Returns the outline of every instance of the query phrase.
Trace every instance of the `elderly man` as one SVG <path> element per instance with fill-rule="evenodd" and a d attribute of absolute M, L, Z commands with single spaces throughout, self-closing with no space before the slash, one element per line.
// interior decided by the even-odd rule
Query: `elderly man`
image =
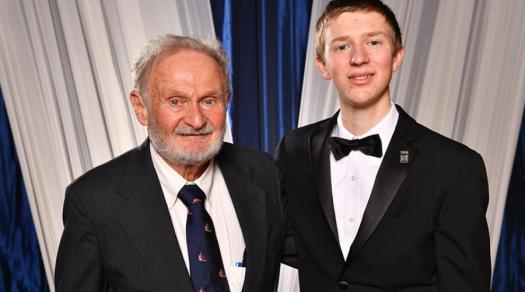
<path fill-rule="evenodd" d="M 443 291 L 480 292 L 489 290 L 490 274 L 489 236 L 485 217 L 488 201 L 488 186 L 483 160 L 479 154 L 463 145 L 440 135 L 419 124 L 392 102 L 389 86 L 392 76 L 402 63 L 404 53 L 399 25 L 393 12 L 379 0 L 334 0 L 329 3 L 316 25 L 316 64 L 322 76 L 333 83 L 337 90 L 340 110 L 333 117 L 293 131 L 283 138 L 277 151 L 278 163 L 282 171 L 283 185 L 295 233 L 295 243 L 298 257 L 301 291 L 385 291 L 428 292 Z"/>
<path fill-rule="evenodd" d="M 226 109 L 230 94 L 229 78 L 225 53 L 217 42 L 207 42 L 185 37 L 165 35 L 149 43 L 134 66 L 135 86 L 130 98 L 138 121 L 148 129 L 149 137 L 142 145 L 84 174 L 67 188 L 64 206 L 64 232 L 60 243 L 55 274 L 57 291 L 272 291 L 278 271 L 283 228 L 278 198 L 278 180 L 272 156 L 223 142 L 225 130 Z"/>

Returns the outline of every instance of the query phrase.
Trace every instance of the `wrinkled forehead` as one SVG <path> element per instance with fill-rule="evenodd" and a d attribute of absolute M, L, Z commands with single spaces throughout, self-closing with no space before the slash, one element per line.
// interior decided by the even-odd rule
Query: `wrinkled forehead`
<path fill-rule="evenodd" d="M 159 56 L 154 62 L 149 73 L 147 82 L 148 87 L 160 81 L 169 80 L 173 75 L 182 76 L 185 72 L 187 73 L 196 71 L 201 76 L 208 76 L 209 75 L 215 78 L 215 75 L 221 81 L 221 85 L 224 85 L 226 77 L 222 71 L 219 63 L 211 56 L 206 53 L 199 50 L 182 48 L 168 51 Z M 198 69 L 207 71 L 205 72 L 199 72 Z"/>

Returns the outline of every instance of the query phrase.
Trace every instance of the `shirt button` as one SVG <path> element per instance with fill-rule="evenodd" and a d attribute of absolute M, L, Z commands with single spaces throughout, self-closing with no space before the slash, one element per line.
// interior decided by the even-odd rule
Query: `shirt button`
<path fill-rule="evenodd" d="M 351 223 L 355 222 L 354 221 L 354 218 L 352 217 L 351 217 L 347 220 Z"/>
<path fill-rule="evenodd" d="M 351 181 L 354 182 L 356 181 L 356 176 L 351 176 Z"/>

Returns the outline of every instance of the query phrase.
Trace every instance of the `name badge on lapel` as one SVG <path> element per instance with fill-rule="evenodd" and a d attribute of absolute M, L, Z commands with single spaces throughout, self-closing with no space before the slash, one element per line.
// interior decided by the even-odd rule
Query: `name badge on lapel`
<path fill-rule="evenodd" d="M 409 162 L 409 151 L 405 150 L 401 150 L 403 151 L 400 151 L 400 163 L 403 164 L 408 164 Z"/>

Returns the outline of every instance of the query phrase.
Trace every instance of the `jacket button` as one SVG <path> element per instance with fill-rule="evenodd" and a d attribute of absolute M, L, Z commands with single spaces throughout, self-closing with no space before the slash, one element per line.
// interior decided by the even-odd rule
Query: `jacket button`
<path fill-rule="evenodd" d="M 338 282 L 338 287 L 341 289 L 347 289 L 349 287 L 349 283 L 346 281 L 343 280 Z"/>

